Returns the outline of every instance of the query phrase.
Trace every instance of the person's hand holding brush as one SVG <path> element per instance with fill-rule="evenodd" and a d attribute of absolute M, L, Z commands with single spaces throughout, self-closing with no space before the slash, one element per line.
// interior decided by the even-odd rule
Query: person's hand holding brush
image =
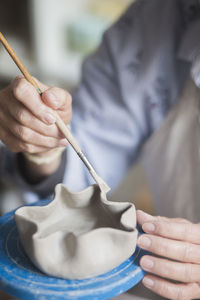
<path fill-rule="evenodd" d="M 50 175 L 52 173 L 58 168 L 61 159 L 61 151 L 56 150 L 67 145 L 67 141 L 61 133 L 55 123 L 54 111 L 58 111 L 57 112 L 65 123 L 65 124 L 69 124 L 71 117 L 71 106 L 72 102 L 70 94 L 66 91 L 62 89 L 53 87 L 51 88 L 38 82 L 38 84 L 42 92 L 42 96 L 40 96 L 37 90 L 22 76 L 18 76 L 14 80 L 8 87 L 0 91 L 0 140 L 13 152 L 21 152 L 30 154 L 38 159 L 39 163 L 34 162 L 34 159 L 26 159 L 27 168 L 31 168 L 33 176 L 36 180 L 44 176 Z M 60 155 L 57 155 L 58 151 Z M 48 158 L 50 158 L 48 163 Z"/>
<path fill-rule="evenodd" d="M 62 150 L 56 147 L 66 146 L 66 142 L 61 140 L 62 136 L 57 132 L 49 136 L 45 130 L 39 130 L 41 124 L 35 124 L 36 127 L 30 128 L 31 120 L 25 122 L 25 125 L 30 126 L 24 130 L 24 115 L 27 115 L 27 111 L 25 114 L 25 109 L 31 110 L 32 116 L 45 123 L 48 126 L 56 124 L 63 135 L 71 145 L 74 150 L 85 165 L 93 178 L 99 186 L 101 190 L 107 193 L 111 189 L 106 183 L 97 173 L 83 152 L 79 144 L 70 131 L 67 125 L 71 117 L 71 97 L 67 92 L 57 88 L 51 89 L 37 82 L 31 75 L 18 57 L 1 32 L 0 33 L 0 41 L 26 79 L 18 77 L 7 91 L 8 98 L 10 97 L 18 100 L 23 105 L 17 109 L 24 112 L 17 115 L 23 115 L 23 119 L 21 116 L 16 119 L 20 124 L 20 135 L 19 132 L 19 127 L 16 131 L 16 125 L 14 131 L 15 135 L 23 141 L 18 144 L 18 149 L 32 154 L 26 154 L 29 162 L 33 162 L 34 165 L 28 164 L 27 170 L 28 169 L 32 171 L 31 181 L 34 180 L 33 184 L 44 177 L 51 174 L 58 168 L 60 160 L 60 155 Z M 6 140 L 7 144 L 11 144 L 4 129 L 2 140 Z M 49 154 L 49 149 L 54 149 L 57 148 L 56 153 Z M 42 141 L 38 134 L 38 129 L 42 136 Z M 32 89 L 30 85 L 34 86 L 35 91 Z M 43 155 L 47 155 L 48 151 L 48 157 L 44 158 Z M 12 128 L 8 133 L 13 133 Z M 59 166 L 61 166 L 65 166 L 65 162 Z M 7 97 L 3 94 L 2 99 Z M 39 168 L 37 165 L 43 165 Z M 23 135 L 21 132 L 23 127 Z M 33 128 L 35 132 L 33 136 Z M 39 153 L 41 157 L 37 157 Z M 34 168 L 36 163 L 37 168 Z M 47 135 L 49 139 L 47 141 Z"/>

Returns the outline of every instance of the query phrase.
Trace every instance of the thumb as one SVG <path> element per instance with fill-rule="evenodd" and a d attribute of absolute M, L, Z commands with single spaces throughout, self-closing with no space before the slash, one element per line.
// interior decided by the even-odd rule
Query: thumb
<path fill-rule="evenodd" d="M 67 110 L 71 105 L 71 96 L 68 92 L 63 89 L 55 87 L 53 87 L 46 89 L 42 94 L 42 99 L 45 104 L 56 110 Z"/>
<path fill-rule="evenodd" d="M 42 101 L 48 106 L 54 109 L 57 109 L 58 104 L 57 101 L 56 96 L 52 91 L 51 92 L 52 88 L 39 81 L 37 78 L 33 77 L 34 79 L 37 83 L 39 87 L 42 92 L 41 97 Z"/>

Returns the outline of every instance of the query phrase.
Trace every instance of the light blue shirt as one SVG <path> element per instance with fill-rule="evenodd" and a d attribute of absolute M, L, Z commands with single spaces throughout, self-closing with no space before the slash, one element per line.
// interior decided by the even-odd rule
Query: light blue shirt
<path fill-rule="evenodd" d="M 140 0 L 133 4 L 122 18 L 105 33 L 102 44 L 96 53 L 89 58 L 83 65 L 83 75 L 81 83 L 73 95 L 73 110 L 72 131 L 80 143 L 83 149 L 98 172 L 112 188 L 116 187 L 136 160 L 144 143 L 159 126 L 179 95 L 189 74 L 190 64 L 185 56 L 190 49 L 187 40 L 191 38 L 195 40 L 194 46 L 196 47 L 196 39 L 200 35 L 192 34 L 185 40 L 186 31 L 193 31 L 194 26 L 192 21 L 196 19 L 196 13 L 191 14 L 191 5 L 199 5 L 197 1 L 153 0 Z M 86 186 L 92 181 L 87 171 L 71 149 L 68 149 L 68 159 L 65 177 L 65 183 L 73 189 L 81 189 Z M 180 51 L 182 56 L 180 60 L 179 56 Z M 182 43 L 186 49 L 182 49 Z M 200 34 L 200 25 L 198 29 Z"/>
<path fill-rule="evenodd" d="M 126 13 L 104 35 L 102 43 L 97 51 L 83 63 L 83 76 L 80 84 L 73 94 L 73 116 L 71 126 L 71 130 L 81 146 L 83 151 L 103 179 L 109 184 L 112 189 L 116 187 L 137 159 L 145 142 L 159 126 L 176 101 L 190 73 L 191 61 L 191 53 L 197 53 L 199 48 L 197 40 L 200 32 L 200 6 L 198 0 L 139 0 L 132 4 Z M 89 185 L 93 180 L 89 173 L 72 148 L 67 146 L 67 161 L 65 174 L 63 182 L 72 190 L 80 190 Z M 0 173 L 2 177 L 7 173 L 14 181 L 18 177 L 15 167 L 15 156 L 6 149 L 2 150 Z"/>

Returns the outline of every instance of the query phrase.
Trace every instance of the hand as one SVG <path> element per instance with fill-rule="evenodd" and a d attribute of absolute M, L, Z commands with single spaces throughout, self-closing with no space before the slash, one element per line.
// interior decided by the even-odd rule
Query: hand
<path fill-rule="evenodd" d="M 138 246 L 151 252 L 154 256 L 147 255 L 143 256 L 140 261 L 141 268 L 153 275 L 146 275 L 143 280 L 143 284 L 152 291 L 166 298 L 179 300 L 200 299 L 200 224 L 194 224 L 184 219 L 170 219 L 162 217 L 153 217 L 141 211 L 137 211 L 137 220 L 146 234 L 141 235 L 138 240 Z"/>
<path fill-rule="evenodd" d="M 71 106 L 72 100 L 70 94 L 64 90 L 54 87 L 50 88 L 39 82 L 38 84 L 43 93 L 41 97 L 33 86 L 25 80 L 23 76 L 18 76 L 9 86 L 0 92 L 0 140 L 13 152 L 25 152 L 39 156 L 48 156 L 54 152 L 56 147 L 62 147 L 68 145 L 67 141 L 60 132 L 56 126 L 54 112 L 56 111 L 67 125 L 70 122 L 72 110 Z M 28 159 L 24 158 L 23 167 L 27 181 L 32 184 L 39 183 L 45 177 L 50 175 L 56 171 L 61 161 L 61 155 L 51 163 L 47 164 L 38 165 Z"/>
<path fill-rule="evenodd" d="M 64 90 L 57 88 L 50 88 L 38 82 L 39 85 L 43 93 L 41 98 L 40 96 L 34 87 L 21 76 L 19 76 L 6 88 L 0 92 L 0 138 L 9 149 L 13 152 L 25 152 L 37 154 L 43 153 L 60 146 L 66 146 L 67 142 L 59 131 L 55 123 L 55 118 L 52 111 L 56 110 L 67 125 L 71 118 L 71 96 Z"/>

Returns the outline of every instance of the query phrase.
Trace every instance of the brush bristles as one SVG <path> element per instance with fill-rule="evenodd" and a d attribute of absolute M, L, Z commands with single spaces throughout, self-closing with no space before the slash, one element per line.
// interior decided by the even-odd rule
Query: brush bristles
<path fill-rule="evenodd" d="M 110 191 L 110 188 L 105 182 L 96 172 L 92 171 L 90 172 L 96 182 L 99 186 L 102 192 L 106 193 Z"/>

